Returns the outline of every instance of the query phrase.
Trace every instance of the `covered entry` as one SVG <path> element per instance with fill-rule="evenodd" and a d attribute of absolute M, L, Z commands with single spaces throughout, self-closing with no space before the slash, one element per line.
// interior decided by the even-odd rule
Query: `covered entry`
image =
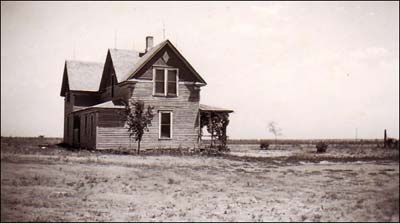
<path fill-rule="evenodd" d="M 199 137 L 199 141 L 206 144 L 205 140 L 203 141 L 203 129 L 205 126 L 207 131 L 210 135 L 210 140 L 209 144 L 210 148 L 226 149 L 227 137 L 226 131 L 229 123 L 229 113 L 233 113 L 233 110 L 200 104 L 200 124 Z"/>
<path fill-rule="evenodd" d="M 80 116 L 78 115 L 74 115 L 73 118 L 73 146 L 78 147 L 80 146 Z"/>

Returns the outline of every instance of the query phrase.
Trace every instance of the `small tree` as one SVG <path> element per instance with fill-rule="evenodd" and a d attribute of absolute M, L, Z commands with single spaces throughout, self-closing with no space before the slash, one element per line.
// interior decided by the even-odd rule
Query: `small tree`
<path fill-rule="evenodd" d="M 137 153 L 139 154 L 140 152 L 140 142 L 141 142 L 144 131 L 149 131 L 147 126 L 151 126 L 151 122 L 154 116 L 153 111 L 154 107 L 150 106 L 147 107 L 146 112 L 144 108 L 145 107 L 143 102 L 141 101 L 135 101 L 132 99 L 130 99 L 128 105 L 126 105 L 127 125 L 130 138 L 133 136 L 135 137 L 135 141 L 139 142 L 138 143 Z"/>
<path fill-rule="evenodd" d="M 226 133 L 228 124 L 229 124 L 229 114 L 227 113 L 210 112 L 202 114 L 200 124 L 200 129 L 201 129 L 205 126 L 207 127 L 207 131 L 211 134 L 210 148 L 213 148 L 215 139 L 216 138 L 219 142 L 220 143 L 219 148 L 224 150 L 226 149 L 227 137 Z"/>
<path fill-rule="evenodd" d="M 272 122 L 269 123 L 268 126 L 269 131 L 275 136 L 275 145 L 277 142 L 277 137 L 282 135 L 281 131 L 283 131 L 279 128 L 278 128 L 276 123 L 272 121 Z"/>

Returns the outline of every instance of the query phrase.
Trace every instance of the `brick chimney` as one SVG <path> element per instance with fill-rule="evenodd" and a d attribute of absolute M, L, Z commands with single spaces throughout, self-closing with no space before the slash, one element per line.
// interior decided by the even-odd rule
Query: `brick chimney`
<path fill-rule="evenodd" d="M 147 53 L 152 47 L 153 49 L 153 36 L 147 36 L 146 39 L 146 46 L 145 53 Z"/>

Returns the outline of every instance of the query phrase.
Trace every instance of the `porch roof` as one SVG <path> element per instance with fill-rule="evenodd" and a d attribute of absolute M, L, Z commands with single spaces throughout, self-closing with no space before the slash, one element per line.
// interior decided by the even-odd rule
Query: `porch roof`
<path fill-rule="evenodd" d="M 215 112 L 232 113 L 233 111 L 233 110 L 212 106 L 201 104 L 200 105 L 199 110 L 205 112 Z"/>
<path fill-rule="evenodd" d="M 125 107 L 121 101 L 119 100 L 115 101 L 109 101 L 95 105 L 83 108 L 80 109 L 73 112 L 74 113 L 75 113 L 91 109 L 124 109 Z"/>

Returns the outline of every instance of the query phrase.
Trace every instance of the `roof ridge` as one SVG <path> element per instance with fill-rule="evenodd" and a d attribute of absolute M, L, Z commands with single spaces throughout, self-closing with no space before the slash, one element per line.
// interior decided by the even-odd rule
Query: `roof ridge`
<path fill-rule="evenodd" d="M 114 48 L 108 48 L 108 50 L 117 50 L 128 51 L 139 52 L 141 52 L 135 49 L 128 49 Z"/>
<path fill-rule="evenodd" d="M 64 61 L 68 63 L 69 62 L 73 62 L 86 63 L 90 63 L 103 64 L 101 65 L 105 64 L 103 62 L 93 61 L 79 60 L 66 60 Z"/>
<path fill-rule="evenodd" d="M 163 47 L 170 42 L 167 38 L 166 40 L 163 41 L 154 46 L 148 51 L 143 55 L 140 58 L 135 65 L 135 67 L 128 72 L 121 82 L 124 81 L 128 80 L 130 77 L 134 77 L 132 75 L 139 69 L 146 64 L 148 60 Z"/>

